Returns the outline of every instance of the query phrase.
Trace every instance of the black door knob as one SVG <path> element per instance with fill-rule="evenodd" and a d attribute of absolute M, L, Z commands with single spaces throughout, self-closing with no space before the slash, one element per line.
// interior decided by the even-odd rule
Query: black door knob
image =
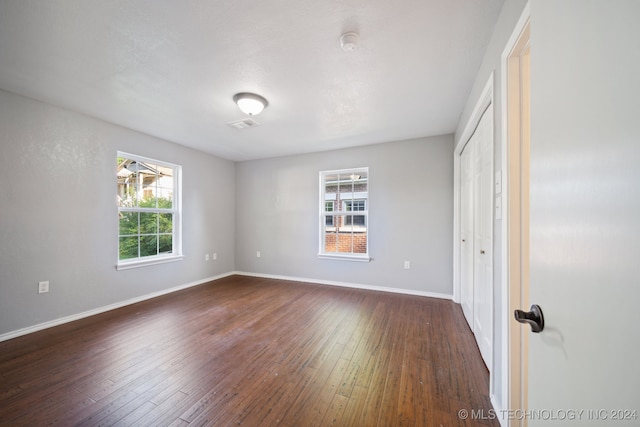
<path fill-rule="evenodd" d="M 521 310 L 515 310 L 514 314 L 516 319 L 519 323 L 530 324 L 532 332 L 537 333 L 541 332 L 544 328 L 544 319 L 542 311 L 539 305 L 534 304 L 531 307 L 529 312 L 525 312 Z"/>

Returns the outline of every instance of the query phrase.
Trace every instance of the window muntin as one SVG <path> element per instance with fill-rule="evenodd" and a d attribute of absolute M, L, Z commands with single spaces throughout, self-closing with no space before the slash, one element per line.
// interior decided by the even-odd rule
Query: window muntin
<path fill-rule="evenodd" d="M 319 257 L 325 257 L 364 260 L 368 262 L 368 168 L 358 168 L 345 170 L 320 172 L 321 211 Z"/>
<path fill-rule="evenodd" d="M 117 159 L 117 190 L 119 225 L 118 242 L 118 267 L 144 265 L 171 260 L 181 257 L 179 180 L 181 170 L 180 166 L 138 156 L 119 152 Z"/>

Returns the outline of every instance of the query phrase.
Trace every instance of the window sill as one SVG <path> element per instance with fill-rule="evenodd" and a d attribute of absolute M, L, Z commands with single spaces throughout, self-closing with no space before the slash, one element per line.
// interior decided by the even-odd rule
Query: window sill
<path fill-rule="evenodd" d="M 361 255 L 349 254 L 335 254 L 319 253 L 317 258 L 324 259 L 338 260 L 345 261 L 366 262 L 370 262 L 371 258 L 365 254 Z"/>
<path fill-rule="evenodd" d="M 183 260 L 184 256 L 180 255 L 173 255 L 171 256 L 159 257 L 155 257 L 152 259 L 148 259 L 129 261 L 125 261 L 119 262 L 116 266 L 116 270 L 123 270 L 142 267 L 172 262 Z"/>

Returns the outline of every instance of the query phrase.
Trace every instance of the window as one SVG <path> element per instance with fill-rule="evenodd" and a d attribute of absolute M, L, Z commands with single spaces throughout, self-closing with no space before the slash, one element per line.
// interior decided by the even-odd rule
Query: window
<path fill-rule="evenodd" d="M 172 164 L 125 153 L 118 152 L 117 161 L 117 191 L 119 226 L 118 238 L 119 242 L 118 249 L 119 250 L 117 268 L 121 269 L 177 260 L 181 259 L 180 184 L 181 167 Z"/>
<path fill-rule="evenodd" d="M 320 172 L 320 240 L 319 257 L 363 261 L 369 261 L 368 248 L 368 179 L 369 175 L 368 168 L 359 168 L 344 170 Z"/>

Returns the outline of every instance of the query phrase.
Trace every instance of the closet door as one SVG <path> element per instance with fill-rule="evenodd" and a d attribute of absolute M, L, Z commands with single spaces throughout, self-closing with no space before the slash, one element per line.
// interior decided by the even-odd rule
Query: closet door
<path fill-rule="evenodd" d="M 464 315 L 474 334 L 486 365 L 491 369 L 493 337 L 493 132 L 493 108 L 490 104 L 481 118 L 477 127 L 461 154 L 460 183 L 460 231 L 461 235 L 460 250 L 460 265 L 461 303 Z"/>
<path fill-rule="evenodd" d="M 480 351 L 487 366 L 491 369 L 493 334 L 493 318 L 492 314 L 493 304 L 493 212 L 493 109 L 491 104 L 482 117 L 475 133 L 477 137 L 474 150 L 474 169 L 473 173 L 474 199 L 473 229 L 474 233 L 474 322 L 473 329 Z"/>
<path fill-rule="evenodd" d="M 474 206 L 473 201 L 473 160 L 474 136 L 467 144 L 461 154 L 460 209 L 460 232 L 461 236 L 460 249 L 460 265 L 461 303 L 464 315 L 472 330 L 473 329 L 474 317 L 474 289 L 473 285 L 474 277 L 474 235 L 473 228 L 474 224 L 473 217 Z"/>

